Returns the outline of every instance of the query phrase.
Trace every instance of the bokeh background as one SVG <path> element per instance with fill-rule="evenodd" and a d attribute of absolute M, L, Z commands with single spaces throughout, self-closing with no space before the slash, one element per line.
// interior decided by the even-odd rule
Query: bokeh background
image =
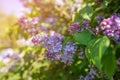
<path fill-rule="evenodd" d="M 82 0 L 0 0 L 0 80 L 73 80 L 78 79 L 81 71 L 79 70 L 83 67 L 77 67 L 82 62 L 78 61 L 78 62 L 73 64 L 73 66 L 68 66 L 63 63 L 56 61 L 52 61 L 47 60 L 44 56 L 45 49 L 40 46 L 34 46 L 31 42 L 31 37 L 37 33 L 41 34 L 48 33 L 51 31 L 55 31 L 61 34 L 68 35 L 69 35 L 68 32 L 67 28 L 70 23 L 72 20 L 73 15 L 77 10 L 81 8 L 81 6 Z M 25 27 L 21 27 L 21 24 L 24 24 L 24 21 L 31 21 L 26 24 L 30 26 L 30 28 L 26 29 Z M 31 28 L 31 26 L 35 26 L 33 27 Z"/>

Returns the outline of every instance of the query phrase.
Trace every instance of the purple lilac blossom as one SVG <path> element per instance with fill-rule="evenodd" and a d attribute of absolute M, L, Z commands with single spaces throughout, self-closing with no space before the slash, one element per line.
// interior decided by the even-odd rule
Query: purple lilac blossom
<path fill-rule="evenodd" d="M 87 80 L 94 80 L 95 75 L 94 77 L 94 71 L 91 69 L 87 76 L 84 78 Z"/>
<path fill-rule="evenodd" d="M 76 49 L 76 45 L 72 42 L 68 42 L 63 49 L 63 54 L 61 58 L 62 62 L 67 63 L 65 64 L 71 65 L 73 61 L 73 57 L 75 53 Z"/>
<path fill-rule="evenodd" d="M 76 50 L 76 46 L 75 43 L 71 42 L 68 42 L 63 48 L 62 43 L 62 42 L 64 38 L 65 37 L 57 33 L 53 32 L 50 33 L 50 34 L 44 37 L 45 36 L 34 36 L 32 40 L 32 42 L 36 45 L 40 45 L 46 48 L 46 50 L 45 55 L 48 60 L 60 60 L 61 62 L 65 62 L 64 63 L 69 65 L 72 64 L 73 60 L 73 56 L 74 56 Z"/>
<path fill-rule="evenodd" d="M 62 42 L 64 38 L 64 36 L 62 36 L 54 32 L 53 32 L 45 39 L 44 40 L 44 47 L 45 47 L 47 51 L 46 50 L 46 55 L 47 59 L 52 60 L 60 60 L 62 52 L 61 53 L 62 47 Z"/>
<path fill-rule="evenodd" d="M 81 33 L 82 31 L 87 29 L 91 34 L 96 34 L 96 33 L 95 29 L 90 26 L 90 21 L 88 20 L 83 20 L 82 22 Z"/>
<path fill-rule="evenodd" d="M 79 76 L 81 77 L 77 80 L 85 80 L 85 77 L 83 76 Z"/>
<path fill-rule="evenodd" d="M 98 15 L 97 17 L 96 15 L 96 20 L 98 24 L 104 19 L 104 17 L 100 15 Z"/>
<path fill-rule="evenodd" d="M 90 25 L 90 24 L 89 20 L 83 20 L 82 25 L 84 27 L 89 27 Z"/>
<path fill-rule="evenodd" d="M 85 30 L 86 29 L 90 28 L 90 24 L 89 20 L 83 20 L 82 23 L 81 31 Z"/>
<path fill-rule="evenodd" d="M 43 46 L 44 42 L 44 40 L 49 36 L 45 34 L 41 35 L 40 37 L 40 35 L 36 35 L 32 37 L 32 43 L 35 45 L 39 45 Z"/>
<path fill-rule="evenodd" d="M 28 29 L 28 23 L 27 25 L 28 21 L 26 17 L 21 17 L 20 19 L 19 17 L 18 23 L 20 26 L 21 27 L 25 29 Z"/>
<path fill-rule="evenodd" d="M 45 54 L 48 60 L 60 60 L 62 54 L 61 50 L 62 52 L 62 42 L 64 38 L 65 37 L 61 35 L 57 33 L 56 34 L 53 30 L 48 36 L 48 34 L 40 36 L 34 36 L 32 40 L 32 42 L 36 45 L 40 45 L 46 48 L 46 50 Z"/>
<path fill-rule="evenodd" d="M 11 60 L 14 60 L 19 61 L 20 59 L 19 54 L 16 53 L 12 50 L 14 49 L 9 48 L 4 50 L 0 53 L 0 62 L 1 60 L 4 64 L 8 64 Z"/>
<path fill-rule="evenodd" d="M 0 61 L 5 65 L 2 67 L 0 67 L 0 73 L 3 73 L 8 72 L 13 70 L 15 66 L 21 62 L 22 55 L 14 52 L 12 48 L 9 48 L 7 49 L 2 50 L 1 54 L 0 52 Z"/>
<path fill-rule="evenodd" d="M 103 32 L 103 34 L 109 37 L 114 39 L 116 43 L 117 42 L 120 42 L 120 15 L 119 14 L 115 14 L 110 17 L 106 19 L 103 19 L 103 20 L 100 24 L 99 26 L 100 28 Z"/>
<path fill-rule="evenodd" d="M 84 77 L 85 76 L 79 76 L 81 77 L 77 80 L 94 80 L 95 76 L 94 74 L 94 70 L 92 69 L 90 69 L 89 73 Z"/>
<path fill-rule="evenodd" d="M 68 30 L 70 33 L 71 34 L 78 32 L 80 32 L 80 29 L 79 22 L 75 22 L 70 25 Z"/>
<path fill-rule="evenodd" d="M 37 17 L 35 17 L 28 19 L 26 17 L 22 17 L 20 18 L 19 18 L 18 22 L 19 26 L 25 30 L 27 32 L 32 35 L 34 35 L 38 34 L 39 31 L 37 27 L 38 27 L 37 24 L 38 24 L 40 19 Z"/>

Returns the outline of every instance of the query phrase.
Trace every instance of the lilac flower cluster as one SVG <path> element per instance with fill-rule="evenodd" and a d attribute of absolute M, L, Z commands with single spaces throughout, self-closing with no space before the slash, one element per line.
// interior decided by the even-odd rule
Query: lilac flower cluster
<path fill-rule="evenodd" d="M 32 41 L 33 44 L 34 42 L 34 45 L 43 45 L 44 44 L 44 40 L 49 36 L 45 34 L 43 35 L 39 36 L 41 35 L 37 35 L 33 36 L 31 41 Z"/>
<path fill-rule="evenodd" d="M 70 63 L 71 65 L 73 61 L 73 57 L 75 53 L 76 49 L 76 45 L 72 42 L 68 42 L 63 49 L 63 54 L 61 58 L 62 62 L 63 62 L 70 65 Z"/>
<path fill-rule="evenodd" d="M 103 19 L 103 20 L 100 24 L 99 26 L 100 28 L 106 36 L 107 36 L 114 39 L 116 43 L 117 42 L 120 42 L 120 15 L 119 14 L 115 14 L 110 17 L 106 19 Z"/>
<path fill-rule="evenodd" d="M 18 64 L 16 63 L 20 63 L 22 55 L 18 54 L 13 51 L 13 49 L 9 48 L 7 49 L 2 50 L 2 52 L 0 54 L 0 62 L 1 62 L 5 65 L 2 67 L 0 67 L 0 73 L 8 72 L 9 71 L 13 70 L 13 68 Z"/>
<path fill-rule="evenodd" d="M 80 32 L 80 29 L 79 22 L 75 22 L 70 25 L 68 30 L 70 33 L 71 34 L 78 32 Z"/>
<path fill-rule="evenodd" d="M 72 59 L 74 54 L 75 54 L 76 49 L 76 45 L 72 42 L 68 42 L 63 48 L 62 43 L 62 42 L 64 38 L 65 37 L 61 35 L 54 32 L 52 32 L 48 35 L 38 36 L 34 36 L 32 40 L 32 42 L 36 45 L 41 45 L 46 48 L 46 50 L 45 54 L 48 60 L 60 60 L 60 61 L 65 63 L 68 64 L 72 64 L 73 60 L 74 59 Z"/>
<path fill-rule="evenodd" d="M 4 64 L 8 64 L 11 60 L 14 60 L 19 61 L 20 59 L 19 54 L 14 54 L 16 53 L 12 50 L 14 49 L 9 48 L 4 50 L 0 53 L 0 62 L 1 60 Z"/>
<path fill-rule="evenodd" d="M 87 30 L 92 34 L 96 34 L 96 33 L 95 29 L 91 27 L 90 22 L 89 20 L 83 20 L 82 23 L 81 32 L 86 29 Z"/>
<path fill-rule="evenodd" d="M 93 69 L 90 69 L 90 70 L 87 76 L 83 77 L 85 76 L 81 76 L 78 80 L 94 80 L 95 76 L 94 73 L 95 73 Z"/>
<path fill-rule="evenodd" d="M 45 34 L 47 35 L 38 36 L 34 36 L 32 40 L 32 42 L 36 45 L 40 45 L 46 48 L 46 53 L 45 54 L 47 58 L 47 59 L 52 60 L 60 60 L 62 47 L 62 42 L 64 38 L 64 36 L 62 36 L 54 32 L 51 32 L 49 35 Z"/>
<path fill-rule="evenodd" d="M 104 18 L 103 16 L 99 15 L 97 17 L 96 15 L 96 20 L 99 25 Z"/>
<path fill-rule="evenodd" d="M 54 32 L 50 32 L 52 33 L 44 40 L 44 47 L 45 47 L 47 51 L 46 50 L 46 55 L 47 59 L 52 60 L 60 60 L 61 56 L 62 44 L 62 42 L 64 38 L 64 36 L 62 36 Z"/>
<path fill-rule="evenodd" d="M 79 26 L 79 22 L 75 22 L 70 25 L 68 30 L 70 33 L 71 34 L 77 33 L 78 32 L 82 32 L 82 31 L 87 29 L 88 30 L 93 34 L 95 34 L 95 29 L 90 26 L 90 21 L 88 20 L 83 20 L 82 23 L 81 27 Z"/>
<path fill-rule="evenodd" d="M 40 19 L 36 17 L 34 18 L 28 19 L 25 17 L 21 17 L 18 21 L 18 22 L 20 26 L 21 27 L 26 31 L 32 35 L 38 34 L 39 31 L 38 30 L 36 26 L 38 24 L 39 20 Z"/>
<path fill-rule="evenodd" d="M 90 26 L 90 24 L 89 20 L 83 20 L 82 23 L 82 27 L 86 28 Z"/>

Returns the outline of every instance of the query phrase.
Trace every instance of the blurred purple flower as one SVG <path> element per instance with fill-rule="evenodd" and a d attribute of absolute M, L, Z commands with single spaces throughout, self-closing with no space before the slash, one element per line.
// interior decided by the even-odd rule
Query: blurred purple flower
<path fill-rule="evenodd" d="M 89 27 L 90 25 L 90 24 L 89 20 L 83 20 L 82 25 L 82 27 Z"/>
<path fill-rule="evenodd" d="M 70 33 L 71 34 L 78 32 L 80 32 L 80 29 L 79 22 L 75 22 L 70 25 L 68 30 Z"/>
<path fill-rule="evenodd" d="M 104 17 L 100 15 L 98 15 L 97 17 L 96 15 L 96 20 L 98 24 L 104 19 Z"/>
<path fill-rule="evenodd" d="M 29 28 L 28 27 L 28 23 L 27 25 L 28 21 L 26 17 L 21 17 L 20 19 L 19 17 L 18 23 L 20 26 L 21 27 L 25 29 Z"/>
<path fill-rule="evenodd" d="M 86 76 L 85 77 L 83 76 L 79 76 L 81 77 L 77 80 L 94 80 L 95 76 L 95 73 L 93 69 L 90 69 L 90 70 Z"/>
<path fill-rule="evenodd" d="M 13 70 L 17 63 L 21 63 L 20 62 L 22 56 L 21 55 L 14 52 L 13 49 L 9 48 L 7 49 L 2 50 L 2 52 L 0 54 L 0 60 L 4 65 L 4 66 L 0 68 L 0 73 L 8 72 L 9 71 Z"/>
<path fill-rule="evenodd" d="M 56 33 L 53 31 L 51 31 L 50 34 L 46 34 L 41 36 L 33 36 L 32 42 L 36 45 L 40 45 L 46 48 L 46 53 L 45 54 L 47 58 L 47 59 L 52 60 L 59 60 L 61 56 L 62 52 L 61 53 L 62 47 L 62 42 L 64 38 L 65 37 L 61 35 L 57 33 Z"/>
<path fill-rule="evenodd" d="M 15 54 L 13 50 L 10 48 L 3 50 L 0 55 L 0 60 L 5 64 L 6 64 L 12 60 L 19 60 L 20 59 L 18 54 Z"/>
<path fill-rule="evenodd" d="M 32 43 L 35 45 L 39 45 L 43 46 L 44 44 L 44 40 L 49 36 L 46 34 L 42 34 L 44 35 L 39 36 L 41 35 L 36 35 L 32 37 Z"/>
<path fill-rule="evenodd" d="M 79 76 L 81 77 L 77 80 L 85 80 L 85 77 L 83 76 Z"/>
<path fill-rule="evenodd" d="M 62 62 L 67 63 L 65 64 L 71 65 L 73 61 L 73 57 L 75 53 L 76 49 L 76 45 L 72 42 L 68 42 L 63 49 L 63 54 L 61 58 Z"/>

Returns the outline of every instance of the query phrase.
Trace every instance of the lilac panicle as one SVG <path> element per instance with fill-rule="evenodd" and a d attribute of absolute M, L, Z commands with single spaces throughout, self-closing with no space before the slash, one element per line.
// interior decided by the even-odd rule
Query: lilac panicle
<path fill-rule="evenodd" d="M 62 47 L 62 42 L 64 38 L 65 37 L 61 35 L 52 31 L 48 36 L 48 34 L 46 35 L 38 36 L 34 36 L 32 40 L 32 42 L 36 45 L 40 45 L 46 48 L 46 50 L 45 54 L 48 60 L 59 60 L 61 57 L 62 51 L 61 53 Z"/>
<path fill-rule="evenodd" d="M 28 23 L 27 25 L 28 21 L 26 17 L 21 17 L 20 19 L 19 17 L 18 23 L 20 26 L 21 27 L 25 29 L 29 28 L 28 27 Z"/>
<path fill-rule="evenodd" d="M 94 71 L 93 69 L 90 69 L 89 73 L 84 77 L 85 76 L 79 76 L 81 77 L 77 80 L 94 80 L 95 76 Z"/>
<path fill-rule="evenodd" d="M 103 19 L 99 26 L 102 31 L 103 31 L 104 35 L 108 36 L 109 37 L 114 39 L 116 43 L 117 42 L 120 42 L 120 14 L 115 14 L 110 17 L 106 19 Z"/>
<path fill-rule="evenodd" d="M 46 50 L 46 55 L 47 59 L 52 60 L 58 60 L 62 57 L 61 56 L 62 51 L 61 53 L 62 47 L 62 42 L 64 38 L 64 36 L 62 36 L 54 32 L 52 32 L 44 41 L 44 47 L 45 47 L 47 51 Z"/>
<path fill-rule="evenodd" d="M 43 35 L 39 36 L 41 35 L 36 35 L 32 37 L 32 43 L 35 45 L 43 45 L 44 44 L 44 40 L 49 36 L 45 34 Z"/>
<path fill-rule="evenodd" d="M 69 65 L 72 64 L 73 60 L 73 56 L 74 56 L 76 50 L 76 46 L 75 43 L 71 42 L 67 42 L 67 43 L 63 48 L 62 43 L 62 42 L 64 38 L 65 37 L 57 33 L 53 32 L 52 31 L 49 35 L 43 36 L 34 36 L 32 40 L 32 42 L 36 45 L 41 45 L 46 48 L 46 50 L 45 55 L 48 60 L 60 60 L 61 62 L 65 62 L 64 63 Z"/>
<path fill-rule="evenodd" d="M 89 20 L 83 20 L 82 25 L 82 27 L 89 27 L 90 25 L 90 24 Z"/>
<path fill-rule="evenodd" d="M 96 34 L 95 29 L 90 26 L 90 21 L 88 20 L 84 20 L 82 21 L 81 32 L 84 30 L 88 30 L 91 34 Z"/>
<path fill-rule="evenodd" d="M 27 32 L 32 35 L 38 34 L 39 30 L 38 31 L 37 25 L 40 19 L 37 17 L 35 17 L 28 19 L 25 17 L 21 17 L 20 19 L 19 17 L 18 23 L 21 28 L 22 28 Z"/>
<path fill-rule="evenodd" d="M 75 53 L 76 49 L 76 45 L 72 42 L 68 42 L 63 49 L 63 54 L 61 58 L 61 61 L 69 65 L 72 64 L 73 60 L 73 57 Z"/>
<path fill-rule="evenodd" d="M 78 32 L 80 32 L 80 29 L 79 22 L 75 22 L 70 25 L 68 30 L 70 33 L 71 34 Z"/>

